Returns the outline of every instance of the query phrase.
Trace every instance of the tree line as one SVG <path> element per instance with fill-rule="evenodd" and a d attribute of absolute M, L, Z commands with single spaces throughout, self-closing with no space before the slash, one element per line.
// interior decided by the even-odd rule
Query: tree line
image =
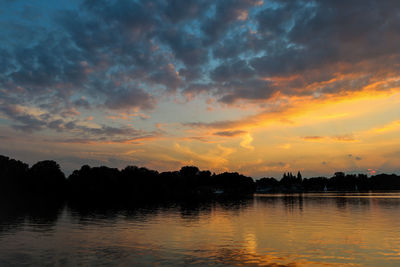
<path fill-rule="evenodd" d="M 295 175 L 286 172 L 280 180 L 273 178 L 262 178 L 255 181 L 251 178 L 235 172 L 226 172 L 219 174 L 199 170 L 196 166 L 185 166 L 178 171 L 160 172 L 142 167 L 128 166 L 121 170 L 104 166 L 98 167 L 83 166 L 78 170 L 73 171 L 68 177 L 62 172 L 58 163 L 52 160 L 40 161 L 30 167 L 26 163 L 0 155 L 0 195 L 5 196 L 18 196 L 63 199 L 71 201 L 89 201 L 100 202 L 131 201 L 149 199 L 173 199 L 212 198 L 218 196 L 233 196 L 250 195 L 256 192 L 296 192 L 319 191 L 347 191 L 388 190 L 400 190 L 400 177 L 395 174 L 380 174 L 369 177 L 365 174 L 351 175 L 346 175 L 342 172 L 338 172 L 331 178 L 323 177 L 303 178 L 300 172 Z"/>
<path fill-rule="evenodd" d="M 326 177 L 322 177 L 302 178 L 300 171 L 296 176 L 291 173 L 285 173 L 280 181 L 272 177 L 268 178 L 262 178 L 256 181 L 256 189 L 260 192 L 299 192 L 332 191 L 359 191 L 382 190 L 400 190 L 400 176 L 393 174 L 380 174 L 369 177 L 364 174 L 346 174 L 343 172 L 336 172 L 333 177 L 328 178 Z"/>
<path fill-rule="evenodd" d="M 217 195 L 234 196 L 251 194 L 255 192 L 255 184 L 252 178 L 233 172 L 226 172 L 219 174 L 213 174 L 209 171 L 200 171 L 196 166 L 184 166 L 179 171 L 165 172 L 159 172 L 142 167 L 128 166 L 121 170 L 104 166 L 98 167 L 82 166 L 79 170 L 75 170 L 67 178 L 62 171 L 58 163 L 52 160 L 39 161 L 31 167 L 20 161 L 0 155 L 0 192 L 3 196 L 20 195 L 29 197 L 64 198 L 73 201 L 101 201 L 108 202 L 150 199 L 180 199 L 213 197 Z"/>

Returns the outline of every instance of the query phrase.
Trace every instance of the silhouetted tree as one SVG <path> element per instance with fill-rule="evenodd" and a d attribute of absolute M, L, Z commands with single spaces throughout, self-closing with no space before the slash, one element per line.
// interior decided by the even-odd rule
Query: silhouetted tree
<path fill-rule="evenodd" d="M 59 196 L 64 192 L 66 184 L 66 179 L 64 174 L 61 170 L 59 164 L 54 161 L 50 160 L 46 160 L 38 162 L 32 166 L 29 170 L 29 184 L 33 193 L 43 196 Z"/>
<path fill-rule="evenodd" d="M 302 182 L 302 176 L 300 172 L 301 171 L 298 171 L 297 176 L 297 182 L 300 183 Z"/>
<path fill-rule="evenodd" d="M 335 172 L 334 175 L 335 177 L 340 178 L 344 177 L 345 175 L 345 173 L 343 172 Z"/>
<path fill-rule="evenodd" d="M 377 174 L 379 175 L 372 176 L 369 181 L 370 188 L 376 190 L 399 190 L 400 188 L 400 177 L 395 174 L 390 174 L 392 175 L 386 174 Z"/>
<path fill-rule="evenodd" d="M 215 184 L 216 188 L 223 189 L 225 193 L 230 194 L 242 194 L 253 193 L 255 190 L 255 184 L 253 179 L 237 173 L 236 172 L 232 173 L 224 172 L 213 177 Z"/>
<path fill-rule="evenodd" d="M 272 178 L 262 178 L 256 181 L 256 189 L 261 192 L 270 192 L 279 191 L 279 183 L 275 178 L 271 177 Z"/>
<path fill-rule="evenodd" d="M 91 168 L 87 165 L 83 165 L 80 170 L 76 170 L 69 176 L 68 180 L 70 187 L 72 197 L 91 199 L 95 198 L 97 200 L 109 201 L 113 201 L 118 194 L 117 181 L 119 174 L 119 170 L 115 168 L 109 168 L 104 166 Z"/>
<path fill-rule="evenodd" d="M 307 179 L 308 178 L 303 179 L 302 184 L 305 190 L 308 191 L 323 191 L 325 187 L 328 183 L 328 178 L 324 177 L 314 177 Z"/>
<path fill-rule="evenodd" d="M 200 171 L 198 167 L 194 166 L 186 166 L 182 167 L 180 171 L 179 171 L 182 176 L 187 177 L 193 177 L 200 173 L 198 172 Z"/>
<path fill-rule="evenodd" d="M 0 155 L 0 191 L 1 195 L 6 195 L 25 192 L 29 188 L 28 181 L 28 174 L 29 168 L 28 164 Z"/>

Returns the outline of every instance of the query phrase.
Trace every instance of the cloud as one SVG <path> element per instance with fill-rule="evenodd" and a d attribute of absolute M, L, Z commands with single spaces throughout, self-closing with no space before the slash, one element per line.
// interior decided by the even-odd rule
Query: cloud
<path fill-rule="evenodd" d="M 347 134 L 343 135 L 339 135 L 331 137 L 334 140 L 342 142 L 354 142 L 359 141 L 351 134 Z"/>
<path fill-rule="evenodd" d="M 302 137 L 303 140 L 310 141 L 317 141 L 322 139 L 325 137 L 319 136 L 306 136 Z"/>
<path fill-rule="evenodd" d="M 290 143 L 286 143 L 286 144 L 279 145 L 278 147 L 282 149 L 287 150 L 291 149 L 292 145 Z"/>
<path fill-rule="evenodd" d="M 73 100 L 73 105 L 77 107 L 77 108 L 81 108 L 90 109 L 90 107 L 91 107 L 89 102 L 84 98 L 79 98 L 81 99 L 78 99 L 74 101 Z"/>
<path fill-rule="evenodd" d="M 163 132 L 162 130 L 148 131 L 140 130 L 136 129 L 131 126 L 118 126 L 100 125 L 93 123 L 88 123 L 87 120 L 80 120 L 72 119 L 68 116 L 63 117 L 47 113 L 42 110 L 3 103 L 0 107 L 0 112 L 17 123 L 11 126 L 15 129 L 27 133 L 31 133 L 48 129 L 64 133 L 63 138 L 53 139 L 54 142 L 79 143 L 100 142 L 119 142 L 124 143 L 135 142 L 160 137 Z"/>
<path fill-rule="evenodd" d="M 149 140 L 153 140 L 162 136 L 162 131 L 148 131 L 138 130 L 132 127 L 115 127 L 104 125 L 99 126 L 95 127 L 90 127 L 80 124 L 74 122 L 70 122 L 62 126 L 65 128 L 69 128 L 75 132 L 75 137 L 71 138 L 65 138 L 52 140 L 53 142 L 78 143 L 138 143 L 142 141 Z"/>
<path fill-rule="evenodd" d="M 110 109 L 116 110 L 125 109 L 141 109 L 148 110 L 154 108 L 156 101 L 151 95 L 142 90 L 138 88 L 131 88 L 127 89 L 122 89 L 117 91 L 116 93 L 106 100 L 105 105 Z"/>
<path fill-rule="evenodd" d="M 186 32 L 181 29 L 180 30 L 173 27 L 166 30 L 161 33 L 158 38 L 164 43 L 168 45 L 172 51 L 176 59 L 184 63 L 186 67 L 192 68 L 201 64 L 207 63 L 209 59 L 207 50 L 202 44 L 200 37 L 192 34 L 193 33 Z"/>
<path fill-rule="evenodd" d="M 347 155 L 350 159 L 351 158 L 358 161 L 362 160 L 363 159 L 359 156 L 353 156 L 353 154 L 349 154 Z"/>
<path fill-rule="evenodd" d="M 396 130 L 400 128 L 400 121 L 396 120 L 397 121 L 393 121 L 381 127 L 375 128 L 370 131 L 374 134 L 381 134 L 387 132 Z"/>
<path fill-rule="evenodd" d="M 194 18 L 202 17 L 205 12 L 209 8 L 213 1 L 208 1 L 188 0 L 184 1 L 176 0 L 171 0 L 166 3 L 165 9 L 164 16 L 170 20 L 174 23 L 184 20 L 190 20 Z"/>
<path fill-rule="evenodd" d="M 246 134 L 248 132 L 241 130 L 235 130 L 233 131 L 222 131 L 214 132 L 213 135 L 221 136 L 226 137 L 234 137 L 240 135 Z"/>
<path fill-rule="evenodd" d="M 42 120 L 38 117 L 36 115 L 32 114 L 27 111 L 23 107 L 16 105 L 1 103 L 0 108 L 0 112 L 4 114 L 9 118 L 18 123 L 11 126 L 18 130 L 29 133 L 40 130 L 46 125 L 46 122 Z"/>
<path fill-rule="evenodd" d="M 253 19 L 257 22 L 258 28 L 253 31 L 237 31 L 235 38 L 223 39 L 219 46 L 214 49 L 215 56 L 225 60 L 212 72 L 212 77 L 223 69 L 227 70 L 232 69 L 239 58 L 244 62 L 240 65 L 250 67 L 239 69 L 234 73 L 246 85 L 255 80 L 262 78 L 267 78 L 272 81 L 281 80 L 259 88 L 256 95 L 251 91 L 255 86 L 246 86 L 248 94 L 240 93 L 240 88 L 227 92 L 220 99 L 224 102 L 232 102 L 238 99 L 249 100 L 268 100 L 277 92 L 292 96 L 293 95 L 332 94 L 338 94 L 350 90 L 361 90 L 368 85 L 374 83 L 376 66 L 380 66 L 379 79 L 389 78 L 398 71 L 398 66 L 386 65 L 384 59 L 394 63 L 399 56 L 395 48 L 400 42 L 400 34 L 394 31 L 398 15 L 389 8 L 397 4 L 391 2 L 386 4 L 374 2 L 363 3 L 363 12 L 358 11 L 359 1 L 346 2 L 344 13 L 341 5 L 333 1 L 318 2 L 309 5 L 301 1 L 278 1 L 269 8 L 262 8 Z M 224 88 L 226 84 L 221 78 L 218 87 Z M 225 75 L 227 79 L 234 77 L 225 71 Z M 299 74 L 296 78 L 292 78 L 294 74 Z M 247 54 L 246 61 L 242 59 Z"/>
<path fill-rule="evenodd" d="M 353 134 L 342 134 L 344 135 L 326 136 L 306 136 L 302 137 L 303 140 L 308 141 L 322 141 L 326 142 L 330 141 L 341 142 L 355 142 L 360 141 L 356 139 Z M 352 157 L 352 153 L 347 156 Z"/>
<path fill-rule="evenodd" d="M 198 164 L 203 165 L 214 168 L 217 167 L 222 167 L 228 163 L 227 157 L 236 151 L 234 148 L 227 147 L 221 146 L 223 145 L 218 144 L 214 147 L 206 149 L 203 153 L 195 152 L 191 147 L 182 145 L 178 143 L 174 143 L 174 152 L 178 154 L 174 155 L 170 155 L 178 159 L 182 159 L 182 164 L 193 164 L 193 162 L 197 162 Z"/>
<path fill-rule="evenodd" d="M 102 135 L 95 134 L 91 136 L 84 138 L 77 137 L 75 138 L 48 139 L 44 139 L 44 141 L 55 143 L 80 144 L 91 144 L 96 145 L 104 143 L 107 144 L 121 143 L 124 144 L 140 144 L 146 141 L 151 141 L 159 138 L 161 134 L 156 132 L 150 133 L 142 133 L 138 132 L 136 133 L 132 133 L 127 136 L 116 135 L 112 134 L 110 135 L 105 133 Z M 104 129 L 100 129 L 97 133 L 100 132 L 104 132 Z"/>
<path fill-rule="evenodd" d="M 262 102 L 269 101 L 277 96 L 327 96 L 360 90 L 398 75 L 400 34 L 397 30 L 397 2 L 355 1 L 347 2 L 345 6 L 334 1 L 315 2 L 282 0 L 264 4 L 258 0 L 212 1 L 92 1 L 86 0 L 77 5 L 75 9 L 54 10 L 50 16 L 53 24 L 40 31 L 37 24 L 28 27 L 21 22 L 26 18 L 16 17 L 12 22 L 15 26 L 9 29 L 17 46 L 4 45 L 0 51 L 0 84 L 9 90 L 8 97 L 22 105 L 25 100 L 39 105 L 39 98 L 46 96 L 66 106 L 74 105 L 78 108 L 88 109 L 89 105 L 105 103 L 107 108 L 126 106 L 125 102 L 115 99 L 117 94 L 146 98 L 143 105 L 135 104 L 136 108 L 148 110 L 155 107 L 157 101 L 151 101 L 153 91 L 196 94 L 205 93 L 215 97 L 220 103 L 233 104 L 239 101 Z M 30 33 L 34 37 L 28 44 L 18 39 Z M 26 7 L 30 14 L 41 13 L 32 6 Z M 12 94 L 13 88 L 19 88 L 25 93 Z M 83 95 L 87 100 L 75 100 Z M 381 90 L 389 90 L 380 84 Z"/>
<path fill-rule="evenodd" d="M 205 34 L 208 42 L 213 43 L 221 38 L 228 31 L 230 26 L 236 22 L 241 22 L 247 19 L 248 8 L 258 5 L 262 2 L 254 0 L 236 0 L 232 1 L 228 0 L 224 0 L 222 1 L 218 1 L 215 7 L 215 13 L 213 17 L 206 19 L 202 27 Z"/>
<path fill-rule="evenodd" d="M 254 146 L 251 145 L 252 141 L 253 141 L 253 137 L 249 134 L 251 133 L 247 133 L 247 134 L 243 136 L 243 140 L 240 142 L 240 146 L 247 149 L 252 150 L 254 150 Z"/>
<path fill-rule="evenodd" d="M 182 125 L 187 127 L 194 128 L 209 128 L 222 129 L 233 128 L 239 124 L 240 124 L 240 121 L 228 120 L 220 120 L 222 121 L 217 121 L 208 123 L 202 122 L 190 122 L 182 123 Z"/>

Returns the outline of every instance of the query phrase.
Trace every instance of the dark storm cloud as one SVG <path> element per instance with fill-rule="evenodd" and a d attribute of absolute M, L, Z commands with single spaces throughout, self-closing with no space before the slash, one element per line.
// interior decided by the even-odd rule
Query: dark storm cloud
<path fill-rule="evenodd" d="M 398 1 L 353 0 L 349 1 L 302 1 L 280 0 L 263 2 L 256 0 L 189 1 L 166 0 L 136 1 L 86 0 L 68 9 L 59 8 L 49 11 L 47 16 L 28 1 L 16 12 L 0 21 L 5 30 L 0 36 L 0 100 L 5 103 L 40 108 L 46 112 L 63 117 L 78 116 L 80 111 L 97 107 L 113 110 L 129 109 L 151 111 L 156 105 L 158 96 L 165 94 L 208 94 L 222 103 L 233 104 L 239 101 L 266 101 L 276 94 L 287 96 L 326 96 L 361 90 L 368 85 L 397 75 L 400 69 L 399 59 L 400 35 L 400 5 Z M 16 123 L 16 128 L 26 126 L 28 130 L 57 129 L 57 123 L 42 122 L 28 116 L 11 114 L 4 106 L 0 111 Z M 2 2 L 2 10 L 7 10 L 11 2 Z"/>

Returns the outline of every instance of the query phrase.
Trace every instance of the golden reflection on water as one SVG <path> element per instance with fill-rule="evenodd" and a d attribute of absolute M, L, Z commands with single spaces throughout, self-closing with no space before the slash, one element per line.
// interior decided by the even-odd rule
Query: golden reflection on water
<path fill-rule="evenodd" d="M 400 266 L 400 197 L 400 193 L 382 194 L 354 194 L 331 193 L 325 194 L 275 195 L 258 195 L 251 199 L 240 201 L 234 201 L 167 205 L 132 210 L 83 212 L 79 210 L 64 208 L 58 216 L 53 215 L 50 221 L 38 221 L 25 217 L 14 230 L 10 230 L 15 224 L 8 223 L 8 228 L 0 227 L 0 266 L 6 266 L 18 261 L 35 265 L 52 264 L 71 265 L 96 265 L 101 264 L 124 265 L 148 265 L 171 266 L 184 265 L 275 266 Z M 7 221 L 2 220 L 2 226 L 7 225 Z"/>

